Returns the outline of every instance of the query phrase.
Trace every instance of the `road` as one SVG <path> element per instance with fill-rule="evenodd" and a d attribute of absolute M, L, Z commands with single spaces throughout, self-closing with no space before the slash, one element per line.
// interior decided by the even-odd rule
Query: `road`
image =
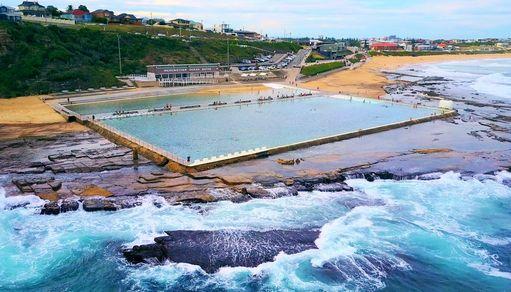
<path fill-rule="evenodd" d="M 289 63 L 288 68 L 293 68 L 297 66 L 301 67 L 302 66 L 305 64 L 305 61 L 311 52 L 311 49 L 300 49 L 295 56 L 295 58 Z"/>
<path fill-rule="evenodd" d="M 286 82 L 290 84 L 294 84 L 296 82 L 297 78 L 300 74 L 301 68 L 304 65 L 307 58 L 310 54 L 311 53 L 311 49 L 302 49 L 297 52 L 294 59 L 288 64 Z"/>

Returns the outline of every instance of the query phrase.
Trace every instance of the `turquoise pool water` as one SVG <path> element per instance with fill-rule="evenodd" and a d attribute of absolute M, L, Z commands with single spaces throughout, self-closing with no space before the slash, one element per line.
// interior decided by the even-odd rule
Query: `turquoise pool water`
<path fill-rule="evenodd" d="M 168 104 L 172 104 L 174 106 L 193 105 L 197 104 L 206 105 L 216 101 L 221 101 L 231 103 L 240 99 L 256 99 L 260 97 L 264 97 L 281 95 L 289 95 L 307 92 L 310 91 L 297 88 L 290 88 L 286 87 L 280 88 L 268 88 L 260 91 L 260 87 L 253 87 L 253 89 L 243 92 L 225 92 L 195 93 L 179 94 L 173 95 L 131 99 L 117 100 L 113 101 L 78 104 L 65 106 L 69 109 L 79 114 L 86 115 L 108 113 L 112 113 L 119 110 L 128 111 L 157 108 L 161 108 Z"/>
<path fill-rule="evenodd" d="M 270 148 L 309 140 L 407 120 L 431 115 L 436 110 L 423 108 L 413 108 L 407 105 L 393 105 L 376 101 L 366 102 L 329 97 L 313 97 L 280 101 L 262 104 L 255 104 L 193 111 L 170 114 L 151 115 L 105 120 L 104 123 L 130 135 L 166 150 L 182 158 L 190 156 L 192 161 L 237 152 L 264 147 Z"/>

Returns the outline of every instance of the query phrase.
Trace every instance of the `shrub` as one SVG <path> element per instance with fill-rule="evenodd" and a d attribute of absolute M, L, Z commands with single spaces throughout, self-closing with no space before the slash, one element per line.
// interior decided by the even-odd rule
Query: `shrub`
<path fill-rule="evenodd" d="M 312 76 L 317 75 L 321 73 L 327 72 L 332 70 L 341 68 L 345 66 L 345 64 L 341 62 L 332 62 L 328 63 L 318 64 L 307 66 L 302 68 L 301 73 L 302 74 L 306 76 Z"/>

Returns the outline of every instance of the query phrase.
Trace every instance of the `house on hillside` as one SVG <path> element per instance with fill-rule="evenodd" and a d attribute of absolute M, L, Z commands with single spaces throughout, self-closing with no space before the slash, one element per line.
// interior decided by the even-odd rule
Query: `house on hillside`
<path fill-rule="evenodd" d="M 48 15 L 48 13 L 45 7 L 41 5 L 36 1 L 25 1 L 21 4 L 17 6 L 20 12 L 24 15 L 31 16 L 44 17 Z"/>
<path fill-rule="evenodd" d="M 76 23 L 90 23 L 92 20 L 92 16 L 88 11 L 78 10 L 80 9 L 76 9 L 72 11 L 72 14 Z"/>
<path fill-rule="evenodd" d="M 21 21 L 22 13 L 15 10 L 14 8 L 6 6 L 0 6 L 0 20 L 16 22 Z"/>
<path fill-rule="evenodd" d="M 111 22 L 115 16 L 114 12 L 109 10 L 101 9 L 97 10 L 96 10 L 91 13 L 92 17 L 96 19 L 104 19 L 109 22 Z"/>
<path fill-rule="evenodd" d="M 75 10 L 69 11 L 64 14 L 61 15 L 61 18 L 64 19 L 75 21 L 75 23 L 90 23 L 92 20 L 92 16 L 89 12 L 77 9 Z"/>
<path fill-rule="evenodd" d="M 253 40 L 259 40 L 263 39 L 263 36 L 260 34 L 256 32 L 243 30 L 237 30 L 233 32 L 237 35 L 236 36 L 242 39 Z"/>
<path fill-rule="evenodd" d="M 229 26 L 231 25 L 223 23 L 221 24 L 214 25 L 213 30 L 213 32 L 224 34 L 233 34 L 234 32 L 234 30 Z"/>
<path fill-rule="evenodd" d="M 196 22 L 195 21 L 178 18 L 179 19 L 174 19 L 169 22 L 169 25 L 175 28 L 187 29 L 196 30 L 203 30 L 203 26 L 202 23 Z"/>
<path fill-rule="evenodd" d="M 140 24 L 141 26 L 142 22 L 140 18 L 139 20 L 135 15 L 131 14 L 123 13 L 114 17 L 112 22 L 117 22 L 123 24 L 130 24 L 134 25 L 135 24 Z"/>

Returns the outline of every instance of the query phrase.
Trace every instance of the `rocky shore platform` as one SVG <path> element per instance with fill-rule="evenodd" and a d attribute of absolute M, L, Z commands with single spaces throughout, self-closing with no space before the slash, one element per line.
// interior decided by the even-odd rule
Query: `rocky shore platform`
<path fill-rule="evenodd" d="M 352 178 L 361 178 L 370 181 L 381 179 L 435 179 L 437 173 L 453 171 L 465 176 L 483 176 L 511 170 L 511 102 L 489 99 L 474 92 L 459 82 L 440 77 L 421 77 L 411 72 L 388 73 L 396 82 L 386 88 L 389 97 L 397 101 L 436 106 L 440 97 L 452 100 L 460 115 L 450 118 L 393 130 L 225 166 L 207 171 L 184 175 L 170 171 L 142 157 L 134 159 L 131 149 L 114 144 L 92 130 L 38 135 L 30 137 L 0 139 L 0 185 L 8 196 L 36 196 L 46 201 L 40 212 L 43 216 L 75 211 L 113 211 L 137 206 L 150 197 L 156 206 L 163 200 L 170 204 L 194 205 L 226 200 L 234 202 L 243 202 L 253 199 L 271 199 L 286 196 L 294 196 L 303 191 L 335 192 L 342 196 L 353 189 L 345 182 Z M 125 258 L 133 264 L 160 264 L 168 261 L 198 265 L 206 272 L 213 273 L 225 266 L 253 267 L 272 260 L 281 252 L 291 254 L 314 248 L 319 230 L 279 230 L 263 231 L 241 230 L 220 230 L 214 231 L 195 230 L 191 231 L 168 231 L 165 236 L 155 238 L 154 243 L 136 246 L 123 251 Z M 344 207 L 370 206 L 384 203 L 357 199 L 347 199 Z M 16 127 L 0 125 L 2 132 L 16 131 Z M 24 206 L 7 206 L 13 208 Z"/>
<path fill-rule="evenodd" d="M 134 161 L 131 149 L 116 145 L 91 130 L 59 133 L 12 139 L 0 139 L 0 184 L 6 192 L 6 196 L 34 195 L 48 201 L 41 214 L 56 214 L 82 209 L 86 211 L 111 211 L 136 206 L 147 196 L 161 197 L 171 204 L 207 203 L 223 200 L 242 202 L 255 198 L 274 198 L 282 196 L 295 195 L 300 191 L 346 191 L 351 189 L 345 182 L 346 178 L 387 179 L 402 179 L 425 178 L 424 174 L 453 171 L 467 175 L 486 174 L 511 169 L 511 103 L 489 99 L 481 96 L 458 82 L 441 77 L 422 77 L 411 71 L 388 74 L 397 81 L 386 88 L 389 98 L 400 101 L 436 106 L 440 97 L 454 101 L 458 116 L 334 143 L 326 144 L 226 166 L 202 172 L 186 175 L 169 171 L 140 156 Z M 2 132 L 16 131 L 16 127 L 1 124 Z"/>

